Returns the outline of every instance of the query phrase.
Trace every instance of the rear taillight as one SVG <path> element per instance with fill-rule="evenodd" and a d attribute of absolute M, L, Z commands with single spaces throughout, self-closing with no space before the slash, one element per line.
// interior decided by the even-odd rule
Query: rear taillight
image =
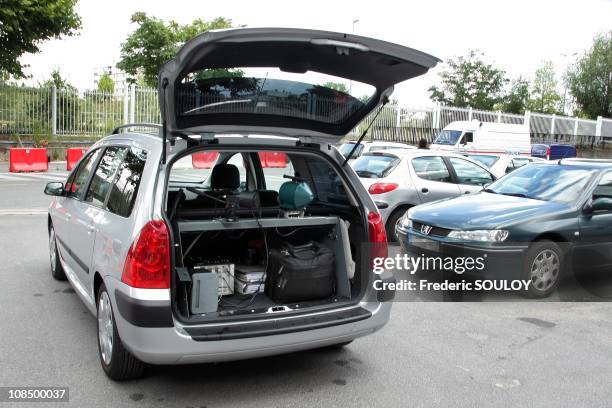
<path fill-rule="evenodd" d="M 368 192 L 373 195 L 385 193 L 395 190 L 398 186 L 398 184 L 394 183 L 374 183 L 368 188 Z"/>
<path fill-rule="evenodd" d="M 369 241 L 372 261 L 376 258 L 386 258 L 388 255 L 387 239 L 385 227 L 382 217 L 379 213 L 372 211 L 368 213 L 368 217 Z"/>
<path fill-rule="evenodd" d="M 550 160 L 551 154 L 551 148 L 549 147 L 548 146 L 546 156 L 546 160 Z"/>
<path fill-rule="evenodd" d="M 122 277 L 121 281 L 130 286 L 137 288 L 170 288 L 170 246 L 168 229 L 164 221 L 160 220 L 154 220 L 147 223 L 142 229 L 129 249 L 124 266 Z"/>

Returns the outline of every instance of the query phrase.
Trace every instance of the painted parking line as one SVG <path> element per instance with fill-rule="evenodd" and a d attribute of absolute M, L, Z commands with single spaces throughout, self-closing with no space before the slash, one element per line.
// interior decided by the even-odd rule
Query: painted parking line
<path fill-rule="evenodd" d="M 0 176 L 0 180 L 19 181 L 49 181 L 47 180 L 56 181 L 65 181 L 67 177 L 59 175 L 55 176 L 46 174 L 24 173 L 13 174 L 9 173 L 2 173 Z"/>
<path fill-rule="evenodd" d="M 0 216 L 21 215 L 45 215 L 48 213 L 48 209 L 44 208 L 17 208 L 13 209 L 0 209 Z"/>
<path fill-rule="evenodd" d="M 24 177 L 28 179 L 34 179 L 51 180 L 58 181 L 56 180 L 61 180 L 64 178 L 60 176 L 54 176 L 46 174 L 30 173 L 22 173 L 24 174 L 19 174 L 19 177 Z"/>
<path fill-rule="evenodd" d="M 22 181 L 26 181 L 30 179 L 28 179 L 17 176 L 5 174 L 0 174 L 0 180 Z"/>

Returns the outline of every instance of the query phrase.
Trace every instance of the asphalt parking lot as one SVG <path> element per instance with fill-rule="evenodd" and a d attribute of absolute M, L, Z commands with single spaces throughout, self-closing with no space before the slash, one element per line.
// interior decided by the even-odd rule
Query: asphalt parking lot
<path fill-rule="evenodd" d="M 488 297 L 489 302 L 448 303 L 432 302 L 396 302 L 390 323 L 380 332 L 356 341 L 342 351 L 318 350 L 262 359 L 230 363 L 169 367 L 151 367 L 144 379 L 116 384 L 105 377 L 98 360 L 95 321 L 67 283 L 54 281 L 49 272 L 45 214 L 49 199 L 41 193 L 46 182 L 65 177 L 65 171 L 53 168 L 49 173 L 14 175 L 0 172 L 0 280 L 3 284 L 0 311 L 3 327 L 0 333 L 0 386 L 67 386 L 70 390 L 70 404 L 56 404 L 62 406 L 220 407 L 249 405 L 253 407 L 322 406 L 326 407 L 367 406 L 518 406 L 545 407 L 606 406 L 612 397 L 612 304 L 603 302 L 534 302 L 504 294 Z M 590 300 L 567 292 L 554 295 L 553 300 Z M 424 297 L 412 300 L 437 300 Z"/>

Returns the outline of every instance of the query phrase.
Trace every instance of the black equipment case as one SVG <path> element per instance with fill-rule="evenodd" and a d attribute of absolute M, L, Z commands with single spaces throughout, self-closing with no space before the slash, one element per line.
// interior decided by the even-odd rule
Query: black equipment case
<path fill-rule="evenodd" d="M 316 242 L 312 241 L 304 245 L 296 246 L 286 243 L 279 249 L 273 248 L 270 253 L 265 290 L 266 295 L 276 302 L 285 303 L 322 299 L 335 295 L 336 285 L 335 257 L 333 250 Z"/>

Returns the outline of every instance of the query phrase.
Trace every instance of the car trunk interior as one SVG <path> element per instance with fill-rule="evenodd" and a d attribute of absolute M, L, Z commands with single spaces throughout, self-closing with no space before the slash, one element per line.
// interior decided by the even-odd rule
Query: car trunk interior
<path fill-rule="evenodd" d="M 309 153 L 288 151 L 273 153 L 286 158 L 286 163 L 270 163 L 262 151 L 220 150 L 207 170 L 177 169 L 177 176 L 171 170 L 166 201 L 166 215 L 172 230 L 174 252 L 172 286 L 173 309 L 177 318 L 187 324 L 239 320 L 263 319 L 281 314 L 298 314 L 357 302 L 362 295 L 363 268 L 360 261 L 363 249 L 359 243 L 367 241 L 368 232 L 363 213 L 352 192 L 347 192 L 347 183 L 325 156 L 315 151 Z M 294 255 L 294 249 L 296 254 L 325 253 L 332 259 L 324 270 L 330 269 L 330 281 L 319 280 L 317 294 L 282 299 L 272 290 L 273 286 L 281 287 L 281 281 L 272 281 L 270 276 L 282 276 L 282 266 L 275 257 Z M 302 188 L 305 183 L 312 190 L 313 199 L 302 208 L 288 208 L 283 202 L 283 189 Z M 237 172 L 231 166 L 239 167 L 240 181 L 222 182 L 215 179 L 218 174 Z M 308 287 L 309 281 L 305 279 L 303 286 Z M 323 289 L 320 282 L 328 282 Z M 316 262 L 307 258 L 306 262 Z"/>

